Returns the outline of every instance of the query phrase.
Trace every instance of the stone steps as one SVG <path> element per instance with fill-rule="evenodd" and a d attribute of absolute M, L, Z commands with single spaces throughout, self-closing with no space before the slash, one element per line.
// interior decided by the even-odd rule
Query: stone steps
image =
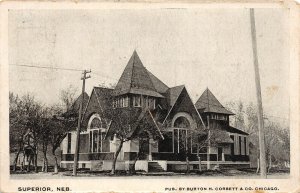
<path fill-rule="evenodd" d="M 164 172 L 164 169 L 156 162 L 148 162 L 148 171 L 151 172 Z"/>

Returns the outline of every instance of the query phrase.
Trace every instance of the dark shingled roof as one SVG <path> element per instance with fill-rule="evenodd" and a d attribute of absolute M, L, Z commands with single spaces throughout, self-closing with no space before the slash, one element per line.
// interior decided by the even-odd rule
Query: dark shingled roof
<path fill-rule="evenodd" d="M 78 117 L 79 110 L 82 99 L 82 93 L 74 102 L 68 111 L 63 114 L 64 117 Z M 89 99 L 89 95 L 85 92 L 83 96 L 84 96 L 83 99 L 84 100 L 83 103 L 83 108 L 81 109 L 83 109 L 82 113 L 83 112 L 87 104 Z"/>
<path fill-rule="evenodd" d="M 181 86 L 172 87 L 167 90 L 166 94 L 168 102 L 168 103 L 170 107 L 174 105 L 177 99 L 184 88 L 185 86 L 183 85 L 179 85 Z"/>
<path fill-rule="evenodd" d="M 212 93 L 208 88 L 203 92 L 203 93 L 198 100 L 195 105 L 196 107 L 201 113 L 206 112 L 220 113 L 223 114 L 233 115 L 235 114 L 225 108 Z"/>
<path fill-rule="evenodd" d="M 152 81 L 155 88 L 157 92 L 162 93 L 164 93 L 170 88 L 160 80 L 154 75 L 149 71 L 147 69 L 148 75 L 149 73 L 150 78 Z"/>
<path fill-rule="evenodd" d="M 248 133 L 239 129 L 235 128 L 231 126 L 230 126 L 226 128 L 226 131 L 232 133 L 236 133 L 244 135 L 250 135 Z"/>
<path fill-rule="evenodd" d="M 146 69 L 143 65 L 136 51 L 134 51 L 131 57 L 120 78 L 115 88 L 114 93 L 116 96 L 125 94 L 129 93 L 136 94 L 148 95 L 156 97 L 160 97 L 163 98 L 163 96 L 158 92 L 164 90 L 166 86 Z"/>
<path fill-rule="evenodd" d="M 99 87 L 94 87 L 94 91 L 95 91 L 99 100 L 99 102 L 102 108 L 104 108 L 101 110 L 104 110 L 108 108 L 111 108 L 112 104 L 112 99 L 113 99 L 112 97 L 113 89 L 109 88 Z"/>

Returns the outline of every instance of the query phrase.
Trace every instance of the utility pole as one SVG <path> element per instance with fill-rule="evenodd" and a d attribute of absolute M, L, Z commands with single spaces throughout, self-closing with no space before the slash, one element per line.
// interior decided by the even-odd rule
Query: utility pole
<path fill-rule="evenodd" d="M 211 169 L 210 164 L 210 155 L 211 143 L 210 139 L 211 135 L 210 130 L 210 126 L 209 115 L 207 115 L 207 124 L 208 136 L 206 137 L 208 137 L 207 141 L 208 139 L 207 154 L 207 170 L 210 170 Z"/>
<path fill-rule="evenodd" d="M 91 73 L 91 70 L 87 71 L 88 70 L 84 70 L 83 75 L 84 76 L 80 79 L 83 81 L 82 90 L 82 95 L 81 93 L 82 99 L 80 104 L 79 113 L 78 124 L 76 132 L 76 140 L 75 149 L 74 160 L 73 171 L 73 175 L 76 176 L 77 174 L 77 169 L 79 153 L 79 149 L 80 131 L 81 126 L 82 112 L 83 104 L 84 100 L 85 86 L 85 80 L 89 78 L 91 78 L 91 75 L 87 76 L 88 73 Z"/>
<path fill-rule="evenodd" d="M 252 8 L 251 7 L 250 12 L 251 33 L 252 38 L 253 58 L 254 62 L 255 76 L 257 101 L 258 113 L 257 115 L 258 119 L 259 139 L 260 159 L 259 164 L 260 162 L 260 174 L 262 178 L 266 178 L 266 159 L 265 148 L 264 127 L 263 109 L 262 105 L 261 90 L 260 79 L 258 61 L 257 52 L 256 31 L 255 24 L 254 9 Z"/>
<path fill-rule="evenodd" d="M 209 119 L 210 114 L 208 113 L 210 113 L 209 98 L 208 91 L 208 87 L 207 89 L 207 99 L 208 107 L 207 112 L 208 110 L 207 121 L 207 126 L 208 134 L 207 139 L 208 137 L 207 141 L 208 139 L 207 143 L 208 141 L 207 152 L 207 170 L 210 170 L 211 169 L 210 164 L 210 155 L 211 145 L 210 136 L 211 138 L 210 134 L 211 136 L 210 129 L 210 119 L 209 121 L 210 117 Z"/>

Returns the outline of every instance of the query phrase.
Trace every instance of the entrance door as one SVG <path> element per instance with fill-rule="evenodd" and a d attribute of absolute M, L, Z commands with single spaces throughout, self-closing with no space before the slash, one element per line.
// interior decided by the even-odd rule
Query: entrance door
<path fill-rule="evenodd" d="M 142 138 L 140 141 L 140 159 L 144 160 L 148 160 L 149 152 L 149 138 Z"/>
<path fill-rule="evenodd" d="M 223 148 L 222 147 L 218 147 L 218 161 L 222 161 Z"/>

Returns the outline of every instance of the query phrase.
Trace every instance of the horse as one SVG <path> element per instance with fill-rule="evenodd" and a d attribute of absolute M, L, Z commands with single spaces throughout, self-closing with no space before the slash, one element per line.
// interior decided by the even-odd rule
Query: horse
<path fill-rule="evenodd" d="M 25 160 L 27 164 L 28 162 L 27 167 L 27 172 L 29 172 L 30 171 L 31 161 L 33 166 L 34 165 L 35 157 L 35 148 L 30 146 L 26 146 L 26 148 L 24 145 L 23 152 L 23 156 L 22 167 L 22 171 L 25 167 Z"/>
<path fill-rule="evenodd" d="M 34 164 L 36 157 L 35 158 L 36 152 L 36 147 L 34 142 L 35 142 L 33 134 L 30 130 L 29 128 L 28 130 L 24 136 L 23 137 L 24 146 L 23 147 L 23 156 L 22 167 L 22 171 L 25 167 L 25 159 L 28 164 L 27 168 L 27 172 L 31 171 L 30 170 L 31 161 L 33 165 Z"/>

